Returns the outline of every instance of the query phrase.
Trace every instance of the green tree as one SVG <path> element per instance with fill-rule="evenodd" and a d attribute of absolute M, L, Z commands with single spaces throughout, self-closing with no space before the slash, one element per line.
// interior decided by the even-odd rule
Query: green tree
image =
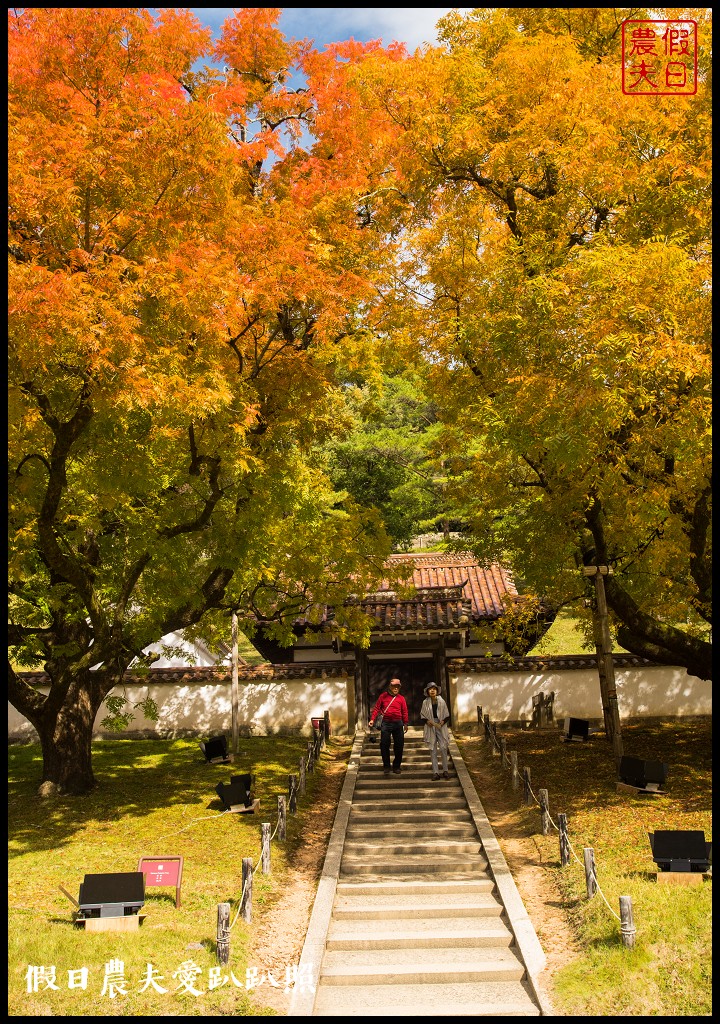
<path fill-rule="evenodd" d="M 330 476 L 337 488 L 346 490 L 360 506 L 377 509 L 396 548 L 408 549 L 416 535 L 429 530 L 434 531 L 450 525 L 444 494 L 447 481 L 435 452 L 436 443 L 441 427 L 434 402 L 415 373 L 406 371 L 402 373 L 385 373 L 379 381 L 348 389 L 348 403 L 354 415 L 353 428 L 331 440 L 327 447 Z"/>

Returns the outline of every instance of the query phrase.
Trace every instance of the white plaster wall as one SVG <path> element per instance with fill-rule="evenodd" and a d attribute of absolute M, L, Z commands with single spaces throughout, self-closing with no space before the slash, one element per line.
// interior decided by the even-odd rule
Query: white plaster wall
<path fill-rule="evenodd" d="M 521 672 L 499 671 L 494 673 L 460 672 L 451 674 L 451 686 L 456 702 L 456 722 L 460 724 L 477 722 L 477 705 L 496 722 L 530 720 L 532 713 L 532 696 L 538 693 L 555 691 L 554 716 L 556 720 L 568 716 L 591 719 L 603 717 L 597 671 L 587 669 L 568 669 L 563 671 Z M 712 714 L 712 682 L 689 675 L 684 668 L 660 666 L 615 669 L 619 709 L 621 717 L 682 716 Z"/>
<path fill-rule="evenodd" d="M 279 731 L 312 735 L 311 717 L 322 717 L 325 710 L 329 710 L 332 732 L 346 735 L 349 720 L 354 721 L 354 684 L 352 679 L 328 677 L 324 679 L 276 680 L 256 680 L 239 683 L 239 722 L 241 735 L 268 735 Z M 207 682 L 180 686 L 169 684 L 130 685 L 113 691 L 113 695 L 125 695 L 128 703 L 124 710 L 133 710 L 135 718 L 126 732 L 161 736 L 190 734 L 202 736 L 217 732 L 229 733 L 232 727 L 231 694 L 230 683 Z M 8 706 L 8 737 L 13 740 L 37 740 L 35 728 L 9 704 Z M 145 718 L 133 705 L 150 695 L 159 708 L 159 721 L 155 723 Z M 103 705 L 98 713 L 93 734 L 122 736 L 122 733 L 106 733 L 99 724 L 107 713 Z"/>
<path fill-rule="evenodd" d="M 452 673 L 449 683 L 454 722 L 459 725 L 477 722 L 477 704 L 496 722 L 531 720 L 533 694 L 555 690 L 555 720 L 568 716 L 593 719 L 602 717 L 598 677 L 593 669 L 571 669 L 532 673 L 503 671 L 491 673 L 468 672 Z M 311 735 L 311 717 L 320 717 L 329 710 L 333 732 L 345 735 L 354 719 L 354 681 L 346 675 L 321 679 L 239 681 L 239 721 L 242 734 L 268 735 L 281 730 Z M 153 723 L 137 712 L 127 732 L 162 735 L 185 734 L 201 735 L 231 730 L 231 683 L 206 682 L 181 686 L 158 683 L 128 686 L 125 692 L 130 706 L 150 695 L 159 706 L 159 722 Z M 626 717 L 712 714 L 711 682 L 689 676 L 683 668 L 646 667 L 615 669 L 620 715 Z M 34 727 L 8 704 L 8 738 L 14 740 L 37 739 Z M 95 723 L 95 735 L 122 735 L 104 733 L 99 723 L 107 713 L 102 707 Z"/>

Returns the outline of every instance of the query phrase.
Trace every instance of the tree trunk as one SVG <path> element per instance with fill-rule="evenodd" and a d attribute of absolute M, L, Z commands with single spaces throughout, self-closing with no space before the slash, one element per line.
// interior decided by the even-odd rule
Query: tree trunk
<path fill-rule="evenodd" d="M 616 757 L 620 758 L 624 753 L 616 687 L 611 637 L 609 630 L 608 609 L 605 589 L 604 576 L 598 567 L 594 577 L 596 599 L 598 632 L 602 649 L 602 660 L 604 664 L 604 674 L 605 693 L 608 704 L 608 714 L 611 730 L 611 737 Z"/>
<path fill-rule="evenodd" d="M 47 708 L 32 722 L 39 734 L 43 758 L 42 783 L 53 783 L 61 793 L 78 794 L 88 792 L 96 785 L 91 762 L 91 746 L 94 721 L 103 698 L 112 686 L 103 687 L 98 680 L 90 678 L 90 673 L 85 673 L 71 682 L 64 704 L 55 715 Z"/>

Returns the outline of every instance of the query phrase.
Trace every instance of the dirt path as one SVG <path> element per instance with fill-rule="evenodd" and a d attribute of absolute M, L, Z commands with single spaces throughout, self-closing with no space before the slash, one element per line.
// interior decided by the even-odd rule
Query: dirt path
<path fill-rule="evenodd" d="M 543 864 L 543 855 L 532 836 L 528 837 L 526 820 L 518 806 L 517 796 L 505 786 L 500 787 L 485 761 L 480 742 L 473 739 L 465 743 L 465 761 L 547 958 L 547 966 L 538 980 L 542 993 L 552 1003 L 550 991 L 552 975 L 577 956 L 578 952 L 552 873 Z M 255 934 L 252 962 L 272 972 L 277 979 L 284 979 L 286 966 L 299 963 L 308 923 L 345 773 L 348 751 L 346 747 L 339 751 L 330 750 L 321 786 L 308 813 L 306 836 L 297 853 L 286 882 L 282 899 L 264 915 Z M 281 989 L 264 985 L 256 990 L 254 1000 L 258 1007 L 287 1016 L 291 997 Z"/>

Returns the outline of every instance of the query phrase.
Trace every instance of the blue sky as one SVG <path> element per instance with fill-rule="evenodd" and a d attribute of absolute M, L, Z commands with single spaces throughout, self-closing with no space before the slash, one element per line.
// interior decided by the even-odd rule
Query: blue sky
<path fill-rule="evenodd" d="M 411 52 L 425 42 L 437 43 L 435 28 L 437 21 L 453 8 L 284 8 L 280 21 L 280 26 L 286 36 L 298 39 L 311 38 L 319 49 L 327 43 L 341 41 L 351 38 L 364 42 L 373 39 L 381 39 L 385 45 L 395 40 L 404 42 Z M 233 13 L 233 8 L 189 8 L 199 20 L 217 34 L 223 21 Z M 471 10 L 460 8 L 463 12 Z"/>

